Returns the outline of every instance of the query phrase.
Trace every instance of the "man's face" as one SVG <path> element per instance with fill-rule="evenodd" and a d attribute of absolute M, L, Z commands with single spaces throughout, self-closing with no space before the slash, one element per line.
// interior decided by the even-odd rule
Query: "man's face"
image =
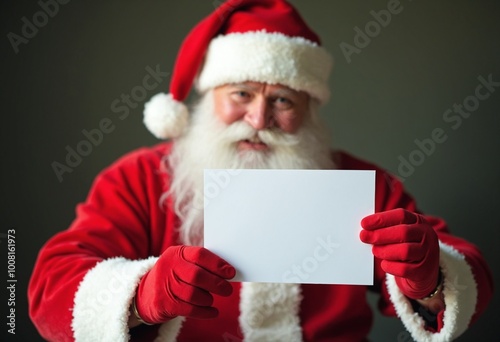
<path fill-rule="evenodd" d="M 307 93 L 294 90 L 285 86 L 254 82 L 247 82 L 243 83 L 223 85 L 214 89 L 214 105 L 215 115 L 227 126 L 239 121 L 244 121 L 256 130 L 260 130 L 272 128 L 277 128 L 285 133 L 293 134 L 299 129 L 308 110 L 309 102 L 309 96 Z M 237 147 L 239 151 L 253 150 L 258 151 L 265 151 L 270 148 L 256 136 L 252 138 L 239 141 Z"/>
<path fill-rule="evenodd" d="M 208 168 L 249 169 L 329 169 L 333 168 L 327 135 L 317 115 L 317 103 L 310 101 L 309 95 L 303 92 L 298 92 L 284 86 L 252 82 L 222 86 L 204 93 L 193 110 L 190 126 L 183 136 L 176 140 L 168 160 L 171 169 L 172 179 L 170 190 L 167 194 L 172 195 L 175 211 L 182 221 L 180 229 L 182 242 L 191 245 L 203 245 L 203 233 L 204 183 L 203 170 Z"/>

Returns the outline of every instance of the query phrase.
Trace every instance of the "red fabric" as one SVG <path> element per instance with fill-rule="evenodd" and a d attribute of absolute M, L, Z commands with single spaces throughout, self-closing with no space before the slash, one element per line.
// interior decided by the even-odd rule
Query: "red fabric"
<path fill-rule="evenodd" d="M 192 29 L 183 42 L 178 53 L 171 80 L 170 92 L 175 100 L 182 102 L 187 98 L 195 78 L 202 64 L 211 40 L 221 34 L 240 33 L 265 30 L 271 33 L 281 33 L 290 37 L 302 37 L 320 45 L 320 39 L 307 25 L 293 6 L 283 0 L 228 0 L 221 4 L 216 10 L 201 21 Z"/>
<path fill-rule="evenodd" d="M 182 316 L 196 318 L 215 318 L 218 314 L 217 309 L 213 307 L 213 294 L 224 296 L 229 296 L 233 290 L 230 284 L 226 279 L 232 279 L 236 273 L 235 269 L 225 261 L 210 251 L 202 247 L 184 246 L 171 246 L 164 251 L 152 269 L 143 276 L 138 287 L 137 294 L 135 299 L 139 315 L 145 322 L 159 324 L 177 316 Z"/>
<path fill-rule="evenodd" d="M 281 33 L 290 37 L 301 37 L 320 45 L 320 38 L 307 25 L 298 12 L 292 5 L 285 1 L 281 0 L 230 0 L 225 3 L 226 8 L 221 8 L 216 13 L 221 21 L 226 16 L 227 20 L 222 29 L 223 34 L 252 32 L 264 30 L 270 33 Z"/>
<path fill-rule="evenodd" d="M 439 246 L 437 234 L 421 215 L 402 209 L 395 209 L 387 211 L 376 213 L 362 219 L 361 226 L 365 229 L 360 232 L 360 237 L 363 242 L 373 245 L 373 255 L 381 260 L 381 266 L 384 271 L 395 276 L 396 282 L 402 293 L 409 298 L 420 299 L 428 296 L 437 286 L 439 271 Z"/>
<path fill-rule="evenodd" d="M 120 256 L 133 260 L 161 255 L 168 247 L 178 245 L 178 219 L 169 208 L 170 201 L 163 206 L 158 204 L 162 195 L 169 187 L 169 174 L 162 171 L 162 159 L 170 150 L 170 144 L 162 144 L 150 149 L 141 149 L 126 156 L 102 172 L 97 178 L 85 203 L 78 206 L 76 219 L 68 230 L 61 232 L 49 240 L 40 251 L 28 289 L 30 316 L 42 336 L 49 341 L 73 341 L 71 327 L 73 300 L 79 284 L 86 273 L 97 263 L 108 258 Z M 395 316 L 394 308 L 390 302 L 385 283 L 385 275 L 380 259 L 376 258 L 374 287 L 307 285 L 302 286 L 303 299 L 300 306 L 300 315 L 304 341 L 364 341 L 372 323 L 372 313 L 366 301 L 366 291 L 371 290 L 380 293 L 379 308 L 384 314 Z M 239 309 L 239 284 L 231 283 L 234 292 L 228 297 L 214 296 L 213 306 L 220 312 L 217 318 L 208 320 L 186 319 L 179 336 L 179 341 L 240 341 L 242 336 L 238 323 Z M 361 169 L 376 170 L 376 212 L 400 208 L 418 213 L 414 200 L 403 191 L 402 184 L 379 168 L 343 153 L 334 153 L 333 157 L 340 169 Z M 424 216 L 441 241 L 452 246 L 465 256 L 474 273 L 479 295 L 474 320 L 486 307 L 492 293 L 491 275 L 478 249 L 464 240 L 450 235 L 443 220 L 429 216 Z M 132 335 L 139 341 L 146 341 L 145 336 L 154 336 L 158 326 L 143 326 L 132 330 Z"/>

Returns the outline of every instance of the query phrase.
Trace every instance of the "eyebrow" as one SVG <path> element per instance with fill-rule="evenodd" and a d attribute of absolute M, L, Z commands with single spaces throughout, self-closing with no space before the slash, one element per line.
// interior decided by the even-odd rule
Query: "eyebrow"
<path fill-rule="evenodd" d="M 280 88 L 272 91 L 272 95 L 274 96 L 285 97 L 293 97 L 298 96 L 299 92 L 293 89 L 284 88 Z M 231 85 L 233 87 L 242 89 L 255 91 L 260 87 L 258 86 L 254 86 L 244 83 L 235 83 Z"/>

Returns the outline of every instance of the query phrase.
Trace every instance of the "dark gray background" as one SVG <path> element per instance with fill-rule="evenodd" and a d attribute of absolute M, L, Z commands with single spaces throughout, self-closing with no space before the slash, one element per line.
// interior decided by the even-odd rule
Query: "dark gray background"
<path fill-rule="evenodd" d="M 99 171 L 126 152 L 143 145 L 151 145 L 157 142 L 142 125 L 142 100 L 124 121 L 111 108 L 111 103 L 141 84 L 147 66 L 154 68 L 158 63 L 162 71 L 171 71 L 179 45 L 191 27 L 215 8 L 219 1 L 73 1 L 59 7 L 59 11 L 16 53 L 6 37 L 9 31 L 20 35 L 24 16 L 30 21 L 41 8 L 37 2 L 2 1 L 0 11 L 1 42 L 2 176 L 1 202 L 2 218 L 1 234 L 15 227 L 17 242 L 17 335 L 7 340 L 35 341 L 39 338 L 27 315 L 26 288 L 38 250 L 49 237 L 67 227 L 73 219 L 75 205 L 84 199 L 93 179 Z M 495 81 L 500 81 L 499 3 L 494 1 L 401 1 L 402 10 L 365 48 L 348 63 L 339 46 L 343 42 L 354 44 L 355 26 L 362 28 L 373 19 L 369 11 L 386 9 L 388 1 L 316 1 L 294 0 L 306 20 L 322 36 L 324 46 L 335 55 L 335 69 L 330 83 L 333 91 L 332 101 L 322 113 L 332 132 L 333 144 L 380 165 L 397 174 L 400 156 L 407 158 L 417 148 L 414 139 L 428 139 L 435 128 L 442 128 L 447 137 L 404 182 L 425 212 L 445 217 L 455 234 L 466 238 L 480 247 L 489 263 L 498 285 L 500 272 L 497 264 L 499 239 L 498 207 L 500 134 L 500 89 L 495 92 L 455 130 L 443 118 L 443 112 L 473 94 L 479 77 L 491 74 Z M 102 118 L 109 118 L 115 127 L 72 172 L 64 175 L 60 183 L 50 165 L 55 161 L 64 163 L 67 146 L 75 147 L 84 137 L 81 131 L 97 128 Z M 497 334 L 500 301 L 497 295 L 482 318 L 459 341 L 494 340 Z M 376 341 L 407 341 L 398 320 L 377 316 L 371 337 Z M 148 98 L 159 91 L 168 91 L 169 77 L 155 89 L 148 92 Z M 8 311 L 5 298 L 0 305 L 4 323 Z M 6 241 L 3 234 L 1 240 L 2 255 L 6 255 Z M 7 327 L 3 322 L 0 337 L 6 334 Z"/>

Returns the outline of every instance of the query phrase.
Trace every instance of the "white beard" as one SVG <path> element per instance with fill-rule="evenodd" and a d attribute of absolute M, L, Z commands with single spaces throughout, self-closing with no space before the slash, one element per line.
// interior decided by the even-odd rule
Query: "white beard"
<path fill-rule="evenodd" d="M 231 169 L 331 169 L 335 167 L 330 155 L 329 140 L 326 133 L 317 120 L 317 104 L 310 104 L 310 113 L 306 113 L 303 124 L 295 134 L 288 134 L 276 129 L 256 130 L 242 120 L 227 126 L 214 115 L 213 93 L 210 91 L 205 94 L 194 110 L 192 123 L 185 135 L 175 141 L 171 154 L 168 158 L 168 165 L 172 174 L 172 181 L 170 189 L 162 198 L 172 196 L 175 211 L 181 221 L 180 232 L 181 244 L 203 246 L 203 210 L 204 188 L 203 169 L 208 168 Z M 237 145 L 239 141 L 249 139 L 257 135 L 270 148 L 265 151 L 237 151 Z"/>

